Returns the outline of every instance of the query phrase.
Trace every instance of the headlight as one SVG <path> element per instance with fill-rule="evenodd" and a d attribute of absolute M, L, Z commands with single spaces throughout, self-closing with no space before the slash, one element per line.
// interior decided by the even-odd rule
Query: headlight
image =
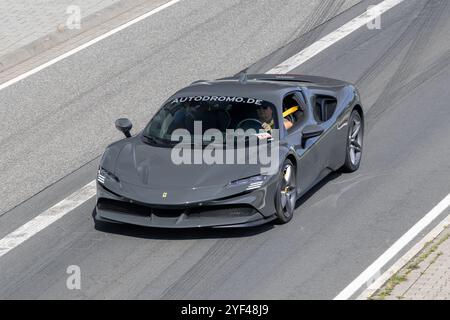
<path fill-rule="evenodd" d="M 227 186 L 228 187 L 236 187 L 241 186 L 248 185 L 246 189 L 247 190 L 251 190 L 256 189 L 262 186 L 263 183 L 267 180 L 268 176 L 264 175 L 256 175 L 258 176 L 254 176 L 247 178 L 241 179 L 230 182 Z"/>
<path fill-rule="evenodd" d="M 100 167 L 98 171 L 97 180 L 102 184 L 104 184 L 106 179 L 111 179 L 117 182 L 119 182 L 119 179 L 112 173 L 105 169 Z"/>

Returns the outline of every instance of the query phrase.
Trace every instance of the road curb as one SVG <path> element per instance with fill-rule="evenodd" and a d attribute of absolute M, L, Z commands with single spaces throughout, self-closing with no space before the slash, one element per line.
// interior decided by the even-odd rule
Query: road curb
<path fill-rule="evenodd" d="M 398 260 L 386 271 L 370 285 L 355 299 L 358 300 L 365 300 L 369 299 L 393 276 L 397 273 L 404 267 L 416 256 L 425 248 L 426 244 L 435 240 L 446 228 L 450 226 L 450 214 L 448 214 L 443 220 L 424 237 L 418 242 L 405 254 Z"/>
<path fill-rule="evenodd" d="M 120 22 L 124 20 L 130 20 L 141 13 L 143 6 L 145 9 L 149 5 L 158 5 L 169 0 L 122 0 L 114 4 L 82 19 L 82 28 L 78 30 L 76 29 L 72 30 L 63 24 L 55 25 L 55 31 L 52 32 L 12 52 L 6 54 L 0 57 L 0 74 L 5 73 L 14 67 L 29 60 L 34 57 L 43 53 L 74 38 L 83 36 L 83 34 L 88 34 L 91 30 L 108 24 L 119 17 L 123 16 Z"/>

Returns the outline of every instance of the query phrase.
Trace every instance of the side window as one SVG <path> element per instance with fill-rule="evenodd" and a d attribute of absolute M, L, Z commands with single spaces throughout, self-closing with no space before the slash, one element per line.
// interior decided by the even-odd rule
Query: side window
<path fill-rule="evenodd" d="M 285 128 L 289 131 L 289 130 L 299 126 L 305 118 L 304 110 L 305 106 L 300 97 L 295 93 L 286 96 L 283 100 L 283 120 Z"/>
<path fill-rule="evenodd" d="M 317 122 L 324 122 L 329 120 L 333 115 L 336 109 L 337 104 L 337 100 L 333 97 L 325 95 L 315 95 L 313 98 L 312 104 L 314 109 L 314 117 Z"/>

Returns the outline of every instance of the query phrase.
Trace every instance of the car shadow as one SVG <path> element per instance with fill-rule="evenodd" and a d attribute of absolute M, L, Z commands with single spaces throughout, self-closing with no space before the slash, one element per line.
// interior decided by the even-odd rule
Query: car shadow
<path fill-rule="evenodd" d="M 263 225 L 251 227 L 231 228 L 193 228 L 179 229 L 159 228 L 147 227 L 123 224 L 106 223 L 102 223 L 95 226 L 95 230 L 102 232 L 124 236 L 146 239 L 163 240 L 175 240 L 210 239 L 235 238 L 242 238 L 254 236 L 275 228 L 278 224 L 273 222 L 269 222 Z M 342 173 L 334 172 L 328 175 L 296 201 L 296 210 L 313 195 L 329 182 L 339 177 Z"/>
<path fill-rule="evenodd" d="M 337 172 L 332 172 L 325 177 L 307 192 L 297 200 L 295 208 L 297 209 L 303 204 L 317 192 L 324 186 L 330 182 L 340 177 L 343 174 L 339 171 L 335 171 Z"/>

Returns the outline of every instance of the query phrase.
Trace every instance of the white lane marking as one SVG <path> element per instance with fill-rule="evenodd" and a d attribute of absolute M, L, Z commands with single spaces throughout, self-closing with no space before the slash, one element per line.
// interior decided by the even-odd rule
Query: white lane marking
<path fill-rule="evenodd" d="M 34 74 L 46 68 L 91 46 L 98 42 L 103 40 L 147 18 L 177 3 L 182 0 L 172 0 L 132 20 L 103 34 L 98 37 L 91 40 L 51 60 L 37 67 L 14 78 L 0 85 L 0 90 L 4 89 Z"/>
<path fill-rule="evenodd" d="M 30 237 L 64 216 L 66 214 L 94 196 L 96 193 L 95 187 L 89 188 L 83 192 L 84 200 L 80 199 L 75 206 L 72 205 L 70 210 L 61 210 L 61 212 L 55 212 L 54 215 L 49 216 L 46 211 L 12 233 L 4 238 L 0 240 L 0 252 L 0 257 L 22 243 L 23 242 Z M 135 23 L 182 0 L 175 0 L 169 2 L 162 6 L 157 8 L 142 16 L 137 18 L 118 28 L 114 29 L 106 34 L 87 43 L 69 52 L 64 55 L 53 60 L 17 78 L 10 81 L 10 85 L 27 77 L 77 52 L 82 50 L 87 47 Z M 387 7 L 391 8 L 394 6 L 393 2 L 399 3 L 404 0 L 386 0 L 378 5 L 379 6 L 385 3 L 390 4 L 387 6 L 383 6 L 384 12 L 388 10 Z M 50 209 L 58 210 L 58 208 L 63 208 L 70 207 L 66 201 L 70 202 L 69 197 Z M 289 61 L 289 67 L 293 69 L 301 64 L 306 60 Z M 20 238 L 21 232 L 18 231 L 23 229 L 27 225 L 26 236 Z M 87 186 L 95 186 L 95 180 L 90 182 Z M 267 73 L 277 73 L 274 68 Z M 2 244 L 5 245 L 5 251 L 1 251 Z M 309 51 L 310 58 L 314 54 L 310 49 Z M 14 241 L 13 239 L 18 237 L 22 241 Z M 6 84 L 0 85 L 0 90 L 4 88 Z M 34 221 L 40 222 L 29 225 L 28 224 Z M 324 50 L 322 49 L 315 53 L 316 54 Z M 375 18 L 375 16 L 371 16 L 371 20 Z M 286 65 L 287 61 L 282 64 Z M 280 71 L 283 69 L 278 69 L 276 70 Z M 12 245 L 6 245 L 10 243 Z"/>
<path fill-rule="evenodd" d="M 375 280 L 376 275 L 380 273 L 383 267 L 392 259 L 407 245 L 423 230 L 431 223 L 445 210 L 450 206 L 450 194 L 449 194 L 440 202 L 420 220 L 399 239 L 374 262 L 355 279 L 334 298 L 334 300 L 345 300 L 349 299 L 361 288 L 372 280 Z"/>
<path fill-rule="evenodd" d="M 431 231 L 421 240 L 415 245 L 401 258 L 395 263 L 381 276 L 372 283 L 356 300 L 365 300 L 369 298 L 394 275 L 408 263 L 412 259 L 424 248 L 426 244 L 432 241 L 444 231 L 450 224 L 450 215 L 449 215 Z"/>
<path fill-rule="evenodd" d="M 325 36 L 311 45 L 283 62 L 266 73 L 272 74 L 282 74 L 287 73 L 310 59 L 353 32 L 372 21 L 385 12 L 404 1 L 405 0 L 386 0 L 372 7 L 361 15 L 353 19 L 339 28 Z"/>
<path fill-rule="evenodd" d="M 81 205 L 95 195 L 96 191 L 96 184 L 94 180 L 55 205 L 34 218 L 0 240 L 0 258 L 4 255 L 54 222 L 58 220 L 71 211 Z"/>

